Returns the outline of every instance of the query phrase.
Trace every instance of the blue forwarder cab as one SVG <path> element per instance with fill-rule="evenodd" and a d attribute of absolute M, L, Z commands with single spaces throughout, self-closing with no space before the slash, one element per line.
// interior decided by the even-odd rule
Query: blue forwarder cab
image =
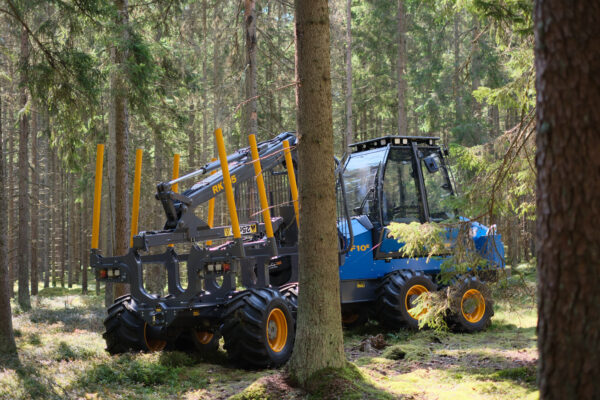
<path fill-rule="evenodd" d="M 391 328 L 406 326 L 414 328 L 418 326 L 418 316 L 411 309 L 420 294 L 440 289 L 435 280 L 447 255 L 434 256 L 427 262 L 427 257 L 407 258 L 400 252 L 402 244 L 387 235 L 389 223 L 438 222 L 454 218 L 454 212 L 445 207 L 444 198 L 455 194 L 445 158 L 448 152 L 439 146 L 435 137 L 410 137 L 388 136 L 354 144 L 342 167 L 347 209 L 351 216 L 351 231 L 344 220 L 337 226 L 346 240 L 353 236 L 353 244 L 339 269 L 341 284 L 342 318 L 345 325 L 350 326 L 360 324 L 373 317 Z M 493 314 L 493 305 L 487 285 L 476 276 L 462 276 L 450 289 L 450 321 L 455 328 L 466 331 L 484 330 Z M 500 268 L 504 267 L 504 247 L 499 234 L 476 222 L 471 222 L 470 235 L 478 252 L 492 265 Z"/>

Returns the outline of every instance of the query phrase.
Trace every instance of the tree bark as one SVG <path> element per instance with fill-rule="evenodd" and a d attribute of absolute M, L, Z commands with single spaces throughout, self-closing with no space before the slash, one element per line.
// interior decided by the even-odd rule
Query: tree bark
<path fill-rule="evenodd" d="M 460 12 L 457 12 L 454 18 L 453 41 L 454 70 L 453 83 L 453 89 L 455 108 L 455 123 L 458 124 L 462 119 L 462 99 L 460 91 L 460 75 L 459 77 L 460 69 L 460 32 L 461 16 Z"/>
<path fill-rule="evenodd" d="M 407 135 L 407 121 L 405 101 L 406 84 L 404 79 L 406 59 L 406 33 L 404 5 L 404 0 L 398 0 L 397 20 L 398 36 L 397 70 L 398 88 L 397 86 L 398 102 L 398 129 L 399 135 Z"/>
<path fill-rule="evenodd" d="M 256 54 L 257 39 L 256 34 L 256 23 L 255 0 L 244 0 L 244 6 L 245 10 L 244 14 L 245 30 L 246 64 L 245 68 L 246 74 L 245 78 L 246 90 L 246 101 L 249 102 L 245 105 L 246 135 L 257 134 L 258 129 L 257 112 L 257 77 Z"/>
<path fill-rule="evenodd" d="M 8 217 L 8 226 L 15 226 L 18 222 L 15 201 L 15 176 L 14 159 L 13 155 L 15 151 L 15 135 L 13 129 L 9 129 L 8 134 L 8 154 L 6 168 L 7 172 L 8 196 L 8 206 L 9 210 Z M 8 232 L 7 247 L 7 261 L 9 264 L 9 279 L 8 277 L 9 294 L 12 299 L 15 296 L 14 287 L 17 271 L 16 255 L 13 250 L 16 246 L 15 229 Z M 11 120 L 7 122 L 9 127 L 14 125 Z"/>
<path fill-rule="evenodd" d="M 330 65 L 330 30 L 327 0 L 296 0 L 296 72 L 298 84 L 296 93 L 297 111 L 300 210 L 299 263 L 299 290 L 298 316 L 295 347 L 290 364 L 290 369 L 300 385 L 304 385 L 314 373 L 326 367 L 339 368 L 345 365 L 341 319 L 337 247 L 330 244 L 337 242 L 333 138 Z"/>
<path fill-rule="evenodd" d="M 125 255 L 129 248 L 128 223 L 129 219 L 128 206 L 128 169 L 129 165 L 128 148 L 128 114 L 127 95 L 125 91 L 125 80 L 124 71 L 128 53 L 123 44 L 115 50 L 116 84 L 114 88 L 115 142 L 115 159 L 116 163 L 115 190 L 115 251 L 118 256 Z M 122 32 L 122 38 L 125 43 L 128 38 L 128 0 L 114 0 L 118 13 L 118 24 Z M 114 284 L 114 299 L 130 292 L 129 284 Z"/>
<path fill-rule="evenodd" d="M 7 250 L 7 228 L 0 230 L 0 354 L 16 354 L 17 351 L 13 332 L 9 285 L 8 257 Z M 4 188 L 6 184 L 5 166 L 6 167 L 5 158 L 3 130 L 4 116 L 2 108 L 2 97 L 0 91 L 0 181 L 0 187 Z M 8 209 L 5 207 L 0 207 L 0 220 L 7 221 L 8 215 Z M 0 190 L 0 204 L 7 204 L 7 192 L 4 190 Z"/>
<path fill-rule="evenodd" d="M 29 283 L 30 261 L 30 232 L 29 228 L 30 220 L 30 206 L 28 190 L 29 186 L 29 161 L 28 157 L 29 131 L 29 115 L 24 111 L 28 102 L 27 85 L 27 66 L 29 58 L 29 43 L 27 31 L 23 27 L 21 31 L 20 56 L 21 81 L 20 104 L 23 110 L 20 117 L 19 158 L 19 208 L 18 249 L 18 303 L 23 310 L 31 309 Z"/>
<path fill-rule="evenodd" d="M 38 249 L 40 245 L 38 236 L 39 226 L 39 201 L 40 197 L 39 170 L 38 147 L 38 119 L 37 108 L 32 108 L 32 115 L 31 134 L 32 138 L 31 149 L 32 154 L 31 201 L 31 295 L 38 295 L 38 286 L 39 278 L 38 269 L 39 265 L 38 256 Z"/>
<path fill-rule="evenodd" d="M 537 74 L 537 188 L 537 254 L 539 274 L 538 293 L 538 310 L 539 382 L 541 399 L 597 399 L 600 392 L 600 381 L 597 376 L 600 358 L 600 237 L 597 230 L 600 213 L 600 116 L 597 105 L 600 100 L 600 81 L 597 76 L 600 66 L 600 2 L 554 0 L 536 0 L 534 8 L 534 25 L 536 29 L 535 62 Z"/>
<path fill-rule="evenodd" d="M 346 9 L 346 100 L 346 131 L 344 152 L 350 152 L 350 144 L 352 144 L 354 140 L 353 127 L 352 102 L 352 81 L 353 83 L 352 74 L 352 29 L 351 31 L 352 23 L 351 14 L 352 0 L 347 0 Z"/>
<path fill-rule="evenodd" d="M 51 179 L 54 184 L 54 190 L 50 191 L 51 205 L 50 215 L 51 217 L 51 237 L 54 238 L 51 242 L 51 279 L 52 287 L 56 287 L 56 271 L 59 259 L 58 252 L 58 244 L 59 240 L 55 240 L 58 238 L 58 222 L 59 218 L 57 198 L 59 194 L 59 178 L 57 173 L 56 160 L 55 156 L 50 147 L 49 155 L 48 153 L 51 175 Z"/>

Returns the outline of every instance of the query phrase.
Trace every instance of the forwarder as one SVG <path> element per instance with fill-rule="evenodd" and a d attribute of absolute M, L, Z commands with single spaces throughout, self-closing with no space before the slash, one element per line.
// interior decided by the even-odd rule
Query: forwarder
<path fill-rule="evenodd" d="M 228 356 L 240 366 L 257 367 L 280 366 L 290 358 L 294 342 L 298 287 L 298 214 L 296 136 L 287 131 L 270 140 L 257 144 L 253 134 L 249 137 L 250 145 L 227 156 L 221 132 L 219 128 L 215 133 L 219 159 L 187 175 L 157 184 L 157 196 L 167 216 L 162 230 L 141 232 L 132 238 L 132 246 L 127 254 L 114 257 L 103 257 L 98 250 L 98 240 L 102 155 L 98 155 L 91 262 L 98 281 L 130 284 L 131 293 L 116 300 L 105 319 L 107 351 L 112 354 L 134 351 L 158 351 L 171 348 L 195 350 L 205 353 L 217 351 L 222 336 Z M 389 136 L 353 144 L 351 153 L 336 163 L 338 214 L 338 249 L 343 323 L 350 327 L 372 318 L 393 329 L 418 326 L 419 314 L 414 312 L 414 302 L 422 293 L 443 289 L 435 283 L 443 262 L 448 256 L 406 258 L 401 251 L 402 244 L 387 235 L 389 223 L 441 221 L 455 216 L 444 207 L 444 197 L 455 195 L 445 158 L 448 152 L 437 144 L 438 138 Z M 478 331 L 488 326 L 494 309 L 486 284 L 474 274 L 458 278 L 452 288 L 450 316 L 454 327 L 464 331 Z M 504 248 L 499 235 L 482 225 L 471 221 L 471 237 L 478 252 L 493 267 L 504 268 Z M 167 271 L 167 293 L 163 295 L 146 291 L 143 277 L 154 264 Z M 225 196 L 231 225 L 214 226 L 215 200 Z M 191 181 L 189 188 L 179 194 L 177 185 Z M 181 271 L 188 286 L 182 289 Z M 140 172 L 135 173 L 138 188 Z M 135 206 L 133 219 L 138 220 Z"/>

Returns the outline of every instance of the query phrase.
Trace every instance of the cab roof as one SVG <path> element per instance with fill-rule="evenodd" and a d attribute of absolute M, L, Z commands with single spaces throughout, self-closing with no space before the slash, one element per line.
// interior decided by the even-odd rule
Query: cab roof
<path fill-rule="evenodd" d="M 351 144 L 350 147 L 353 148 L 353 152 L 358 152 L 387 146 L 389 144 L 396 146 L 408 146 L 413 142 L 430 146 L 436 145 L 436 141 L 440 139 L 439 137 L 419 136 L 385 136 Z"/>

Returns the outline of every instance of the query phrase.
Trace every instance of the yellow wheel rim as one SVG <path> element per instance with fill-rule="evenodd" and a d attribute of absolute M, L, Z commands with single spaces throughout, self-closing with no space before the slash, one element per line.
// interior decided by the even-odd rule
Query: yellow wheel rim
<path fill-rule="evenodd" d="M 414 285 L 409 288 L 406 294 L 405 299 L 405 306 L 411 318 L 415 319 L 419 319 L 420 316 L 426 313 L 427 309 L 424 309 L 419 313 L 410 310 L 414 307 L 412 305 L 413 301 L 417 299 L 421 294 L 429 292 L 427 288 L 421 285 Z"/>
<path fill-rule="evenodd" d="M 167 344 L 167 341 L 165 340 L 156 339 L 148 338 L 147 333 L 147 329 L 148 325 L 146 322 L 144 325 L 144 339 L 147 349 L 152 352 L 160 351 L 164 350 Z"/>
<path fill-rule="evenodd" d="M 269 314 L 268 319 L 267 317 L 266 332 L 269 346 L 273 352 L 281 352 L 284 348 L 287 342 L 288 331 L 286 318 L 284 312 L 278 308 L 274 308 Z"/>
<path fill-rule="evenodd" d="M 198 342 L 204 345 L 208 344 L 213 338 L 214 334 L 210 332 L 204 331 L 199 331 L 195 330 L 194 333 Z"/>
<path fill-rule="evenodd" d="M 463 316 L 468 322 L 472 323 L 476 323 L 480 321 L 483 317 L 485 313 L 486 308 L 485 304 L 485 300 L 481 292 L 476 289 L 470 289 L 463 294 L 461 302 L 461 311 Z"/>

